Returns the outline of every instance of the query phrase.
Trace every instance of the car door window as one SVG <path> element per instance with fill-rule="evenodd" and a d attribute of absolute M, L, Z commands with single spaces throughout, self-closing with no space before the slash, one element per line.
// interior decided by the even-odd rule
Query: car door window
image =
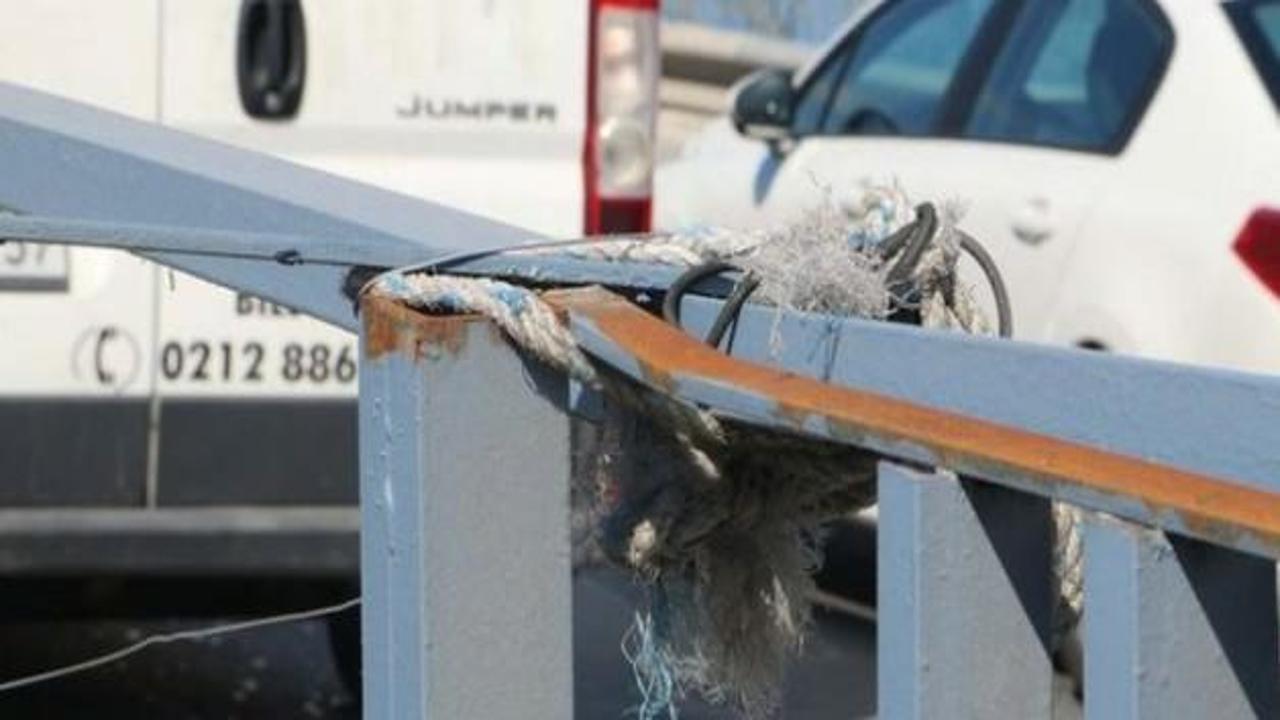
<path fill-rule="evenodd" d="M 889 5 L 858 30 L 843 72 L 825 115 L 821 129 L 823 134 L 883 134 L 926 135 L 935 131 L 948 90 L 969 48 L 993 5 L 993 0 L 901 0 Z"/>
<path fill-rule="evenodd" d="M 847 62 L 850 49 L 850 43 L 846 42 L 841 44 L 837 50 L 829 55 L 801 88 L 793 113 L 792 130 L 793 135 L 802 136 L 818 132 L 832 92 Z"/>
<path fill-rule="evenodd" d="M 1040 0 L 1024 5 L 995 61 L 968 119 L 966 137 L 1114 153 L 1121 150 L 1157 87 L 1173 45 L 1172 31 L 1159 10 L 1146 0 Z"/>
<path fill-rule="evenodd" d="M 1280 0 L 1239 0 L 1224 5 L 1247 52 L 1276 106 L 1280 109 Z"/>

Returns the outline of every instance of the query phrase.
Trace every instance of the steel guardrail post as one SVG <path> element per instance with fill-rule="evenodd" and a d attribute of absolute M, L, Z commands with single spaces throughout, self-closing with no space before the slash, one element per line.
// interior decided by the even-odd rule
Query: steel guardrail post
<path fill-rule="evenodd" d="M 1085 564 L 1085 717 L 1116 718 L 1278 717 L 1280 696 L 1277 633 L 1276 567 L 1275 561 L 1096 514 L 1086 520 L 1084 532 Z"/>
<path fill-rule="evenodd" d="M 879 464 L 878 602 L 878 716 L 888 718 L 991 717 L 1028 718 L 1052 716 L 1052 671 L 1050 657 L 1052 520 L 1048 500 L 979 481 L 959 480 L 948 472 L 923 472 L 890 462 Z"/>
<path fill-rule="evenodd" d="M 475 317 L 427 317 L 381 299 L 366 299 L 362 312 L 360 395 L 364 717 L 399 720 L 469 718 L 568 718 L 573 716 L 571 567 L 568 519 L 570 446 L 566 378 L 518 354 L 488 321 Z"/>

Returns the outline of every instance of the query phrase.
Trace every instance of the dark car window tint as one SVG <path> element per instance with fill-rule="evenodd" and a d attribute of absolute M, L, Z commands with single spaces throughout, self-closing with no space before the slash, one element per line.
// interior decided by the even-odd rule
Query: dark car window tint
<path fill-rule="evenodd" d="M 1104 152 L 1118 152 L 1149 99 L 1166 65 L 1173 41 L 1168 25 L 1153 7 L 1143 0 L 1039 0 L 1024 6 L 994 64 L 970 116 L 965 136 Z"/>
<path fill-rule="evenodd" d="M 839 49 L 826 58 L 800 91 L 800 96 L 793 111 L 792 132 L 796 135 L 809 135 L 818 130 L 832 92 L 848 57 L 849 43 L 844 43 Z"/>
<path fill-rule="evenodd" d="M 1224 5 L 1232 20 L 1236 30 L 1274 103 L 1280 109 L 1280 0 L 1242 0 Z"/>
<path fill-rule="evenodd" d="M 828 134 L 885 134 L 926 135 L 934 131 L 948 89 L 969 47 L 993 4 L 992 0 L 901 0 L 873 17 L 860 31 L 852 47 L 852 56 L 827 113 L 822 130 Z"/>
<path fill-rule="evenodd" d="M 1280 1 L 1263 4 L 1259 4 L 1254 11 L 1254 16 L 1274 53 L 1280 54 Z"/>

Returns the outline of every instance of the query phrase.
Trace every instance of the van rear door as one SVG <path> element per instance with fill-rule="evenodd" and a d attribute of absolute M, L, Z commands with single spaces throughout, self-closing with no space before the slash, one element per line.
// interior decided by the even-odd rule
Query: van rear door
<path fill-rule="evenodd" d="M 582 156 L 586 101 L 589 2 L 529 2 L 525 0 L 326 0 L 317 3 L 292 0 L 162 0 L 160 121 L 170 125 L 492 217 L 549 235 L 572 236 L 582 232 L 583 185 Z M 274 89 L 283 95 L 273 101 L 259 96 Z M 297 89 L 301 97 L 293 109 L 289 95 Z M 270 101 L 276 110 L 261 111 Z"/>

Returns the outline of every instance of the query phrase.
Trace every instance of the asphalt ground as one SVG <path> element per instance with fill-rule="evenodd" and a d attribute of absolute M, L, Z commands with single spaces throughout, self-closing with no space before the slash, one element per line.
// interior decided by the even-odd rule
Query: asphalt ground
<path fill-rule="evenodd" d="M 204 719 L 359 718 L 359 710 L 340 680 L 331 655 L 325 621 L 313 620 L 200 640 L 154 646 L 108 666 L 0 695 L 0 716 L 3 720 L 93 718 Z M 638 593 L 625 576 L 607 569 L 580 572 L 575 580 L 575 715 L 582 719 L 630 717 L 638 697 L 619 643 L 632 617 Z M 838 613 L 818 611 L 816 632 L 787 678 L 782 718 L 847 719 L 872 715 L 875 705 L 875 624 Z M 0 624 L 0 679 L 7 679 L 72 663 L 132 643 L 147 635 L 209 625 L 217 621 L 205 618 L 197 620 L 100 621 L 26 621 Z M 691 699 L 681 706 L 680 718 L 693 720 L 733 718 L 733 713 Z"/>

